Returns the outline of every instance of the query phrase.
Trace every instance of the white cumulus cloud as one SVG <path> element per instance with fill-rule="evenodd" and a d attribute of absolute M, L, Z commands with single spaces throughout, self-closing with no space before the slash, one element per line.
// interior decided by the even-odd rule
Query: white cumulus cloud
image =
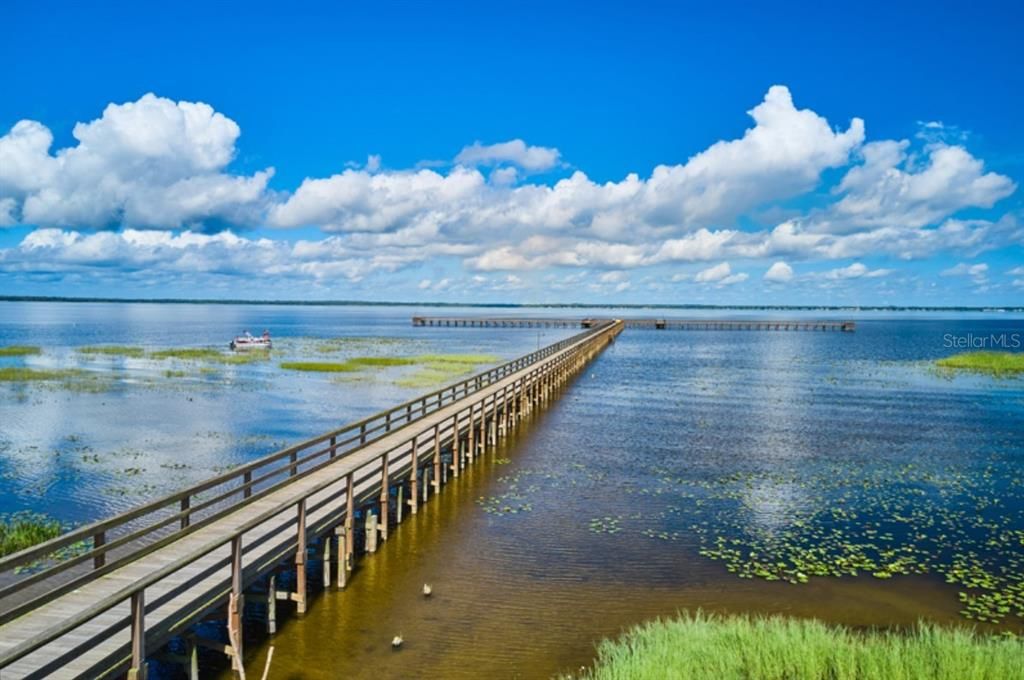
<path fill-rule="evenodd" d="M 471 145 L 463 148 L 455 158 L 456 163 L 469 166 L 482 165 L 486 166 L 504 163 L 511 163 L 529 171 L 543 171 L 553 169 L 559 162 L 561 154 L 557 148 L 527 145 L 522 139 L 514 139 L 509 141 L 490 145 L 484 145 L 478 141 Z"/>
<path fill-rule="evenodd" d="M 781 283 L 788 282 L 793 278 L 794 274 L 792 267 L 783 261 L 779 261 L 772 264 L 770 268 L 765 273 L 763 277 L 766 281 Z"/>
<path fill-rule="evenodd" d="M 177 229 L 213 221 L 247 223 L 259 218 L 272 168 L 244 177 L 224 172 L 235 155 L 235 143 L 241 131 L 236 123 L 203 103 L 177 102 L 147 94 L 135 102 L 108 105 L 99 119 L 75 125 L 72 133 L 78 144 L 50 153 L 53 135 L 42 123 L 20 120 L 0 141 L 0 197 L 17 200 L 18 208 L 6 208 L 21 223 L 49 226 L 98 228 L 112 226 Z"/>

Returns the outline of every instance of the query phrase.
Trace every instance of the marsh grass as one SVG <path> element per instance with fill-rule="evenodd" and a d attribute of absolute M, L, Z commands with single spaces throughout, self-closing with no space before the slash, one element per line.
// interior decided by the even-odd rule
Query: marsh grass
<path fill-rule="evenodd" d="M 35 369 L 23 367 L 2 367 L 0 370 L 0 382 L 26 382 L 49 381 L 64 380 L 81 376 L 83 372 L 72 369 Z"/>
<path fill-rule="evenodd" d="M 240 365 L 269 360 L 271 355 L 270 350 L 253 350 L 235 353 L 227 353 L 211 348 L 169 348 L 149 353 L 148 357 L 156 360 L 175 359 L 186 361 L 204 361 L 232 365 Z"/>
<path fill-rule="evenodd" d="M 935 365 L 944 369 L 965 370 L 1003 377 L 1017 375 L 1024 373 L 1024 353 L 999 352 L 991 351 L 978 351 L 959 354 L 937 360 Z"/>
<path fill-rule="evenodd" d="M 330 373 L 357 373 L 372 369 L 379 369 L 403 366 L 416 366 L 417 370 L 413 373 L 394 380 L 395 384 L 401 387 L 415 388 L 428 387 L 442 384 L 456 377 L 471 372 L 479 365 L 498 361 L 500 357 L 480 354 L 427 354 L 408 357 L 356 357 L 338 362 L 312 361 L 290 361 L 281 363 L 280 368 L 287 370 Z M 347 379 L 335 379 L 335 382 L 352 382 Z"/>
<path fill-rule="evenodd" d="M 58 536 L 62 530 L 61 524 L 56 520 L 41 514 L 23 511 L 4 516 L 0 515 L 0 557 L 14 553 Z"/>
<path fill-rule="evenodd" d="M 314 372 L 340 373 L 349 372 L 357 372 L 364 367 L 350 361 L 340 362 L 289 361 L 280 363 L 280 368 L 287 370 Z"/>
<path fill-rule="evenodd" d="M 101 345 L 96 346 L 85 346 L 77 348 L 77 352 L 81 354 L 133 358 L 143 358 L 145 355 L 145 351 L 142 347 L 132 346 L 110 345 Z"/>
<path fill-rule="evenodd" d="M 720 616 L 698 612 L 694 614 L 682 613 L 676 619 L 647 622 L 631 629 L 620 640 L 600 642 L 594 668 L 577 676 L 582 680 L 641 680 L 674 677 L 696 680 L 801 680 L 920 679 L 924 680 L 1001 679 L 1019 676 L 1024 664 L 1024 644 L 1019 639 L 979 635 L 964 629 L 945 629 L 924 623 L 907 633 L 887 631 L 862 633 L 841 627 L 828 626 L 818 621 L 782 617 Z"/>
<path fill-rule="evenodd" d="M 395 380 L 395 384 L 401 387 L 412 388 L 425 388 L 441 385 L 458 377 L 472 372 L 481 365 L 495 363 L 501 359 L 497 356 L 480 354 L 462 354 L 440 355 L 435 354 L 417 356 L 417 363 L 421 364 L 421 368 L 412 374 Z"/>
<path fill-rule="evenodd" d="M 17 345 L 11 345 L 9 346 L 0 347 L 0 357 L 10 357 L 33 356 L 42 354 L 41 348 L 37 346 Z"/>

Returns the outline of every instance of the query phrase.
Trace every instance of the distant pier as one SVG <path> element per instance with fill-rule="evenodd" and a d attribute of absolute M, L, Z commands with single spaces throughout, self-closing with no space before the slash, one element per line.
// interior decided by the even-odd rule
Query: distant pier
<path fill-rule="evenodd" d="M 731 320 L 707 319 L 638 318 L 626 318 L 621 320 L 626 328 L 697 330 L 790 331 L 828 331 L 855 332 L 855 322 L 847 320 Z M 439 317 L 413 316 L 412 320 L 413 326 L 463 327 L 550 328 L 590 328 L 609 320 L 596 318 L 492 317 Z"/>

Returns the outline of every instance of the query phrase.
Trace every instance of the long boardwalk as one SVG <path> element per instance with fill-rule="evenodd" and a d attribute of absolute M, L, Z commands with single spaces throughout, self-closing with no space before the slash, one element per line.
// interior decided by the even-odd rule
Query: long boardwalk
<path fill-rule="evenodd" d="M 768 331 L 831 331 L 854 332 L 856 322 L 845 320 L 776 320 L 771 319 L 753 320 L 738 319 L 734 320 L 706 319 L 645 318 L 626 318 L 621 320 L 626 328 L 696 330 L 745 330 Z M 522 327 L 533 328 L 556 327 L 570 327 L 591 328 L 607 320 L 595 318 L 495 317 L 439 317 L 415 316 L 411 320 L 414 326 L 463 327 Z"/>
<path fill-rule="evenodd" d="M 0 560 L 0 616 L 0 678 L 75 677 L 102 678 L 127 673 L 130 679 L 146 677 L 146 658 L 158 654 L 181 662 L 194 680 L 198 675 L 196 647 L 211 647 L 226 653 L 237 671 L 242 663 L 242 616 L 247 589 L 267 583 L 260 596 L 266 605 L 268 630 L 274 630 L 278 600 L 293 600 L 300 615 L 307 609 L 307 560 L 314 549 L 323 560 L 323 583 L 344 586 L 353 567 L 357 536 L 367 552 L 373 552 L 405 512 L 416 513 L 419 505 L 443 489 L 447 481 L 512 430 L 521 419 L 556 396 L 558 388 L 580 370 L 624 329 L 622 321 L 602 321 L 585 331 L 526 356 L 345 427 L 275 453 L 200 484 Z M 212 615 L 227 620 L 228 644 L 196 637 L 192 625 Z M 187 654 L 176 658 L 160 651 L 174 637 L 187 644 Z M 294 570 L 295 590 L 278 589 L 277 574 L 283 569 Z"/>

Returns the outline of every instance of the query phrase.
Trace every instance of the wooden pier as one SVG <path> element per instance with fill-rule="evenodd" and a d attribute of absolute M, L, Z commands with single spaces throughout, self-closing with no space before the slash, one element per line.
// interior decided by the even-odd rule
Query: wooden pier
<path fill-rule="evenodd" d="M 68 677 L 145 679 L 147 658 L 159 655 L 182 663 L 191 680 L 198 678 L 197 647 L 214 648 L 227 655 L 236 671 L 242 672 L 243 646 L 242 624 L 246 598 L 258 597 L 265 606 L 268 632 L 275 631 L 277 602 L 292 601 L 299 616 L 309 607 L 307 578 L 311 553 L 323 563 L 323 585 L 344 587 L 353 569 L 358 543 L 372 553 L 398 521 L 444 488 L 444 484 L 512 431 L 532 410 L 543 407 L 561 387 L 624 329 L 622 321 L 594 320 L 589 329 L 530 354 L 365 419 L 272 454 L 191 487 L 4 558 L 0 562 L 0 678 Z M 227 642 L 198 638 L 193 625 L 211 616 L 226 621 Z M 277 576 L 283 569 L 294 573 L 294 589 L 279 590 Z M 163 649 L 172 638 L 185 644 L 186 654 L 173 656 Z"/>
<path fill-rule="evenodd" d="M 847 320 L 748 320 L 649 318 L 626 318 L 621 320 L 626 328 L 696 330 L 797 331 L 832 331 L 855 332 L 855 322 Z M 589 328 L 610 320 L 593 318 L 497 317 L 439 317 L 415 316 L 411 320 L 414 326 L 469 327 L 566 328 L 570 327 Z"/>

